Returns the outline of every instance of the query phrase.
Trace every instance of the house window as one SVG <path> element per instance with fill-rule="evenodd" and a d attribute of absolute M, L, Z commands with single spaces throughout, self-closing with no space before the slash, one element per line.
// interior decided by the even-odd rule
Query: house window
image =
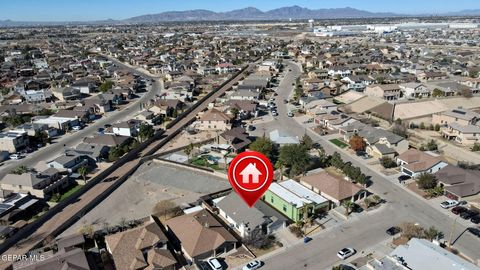
<path fill-rule="evenodd" d="M 270 201 L 272 202 L 270 203 L 274 203 L 274 198 L 272 196 Z"/>
<path fill-rule="evenodd" d="M 283 207 L 283 211 L 286 212 L 287 211 L 287 207 L 284 203 Z"/>

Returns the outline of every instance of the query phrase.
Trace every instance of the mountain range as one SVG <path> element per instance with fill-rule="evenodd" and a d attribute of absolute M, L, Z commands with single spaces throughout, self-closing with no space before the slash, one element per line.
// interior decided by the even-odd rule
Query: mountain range
<path fill-rule="evenodd" d="M 343 8 L 321 9 L 310 9 L 298 6 L 291 6 L 274 9 L 267 11 L 262 11 L 254 7 L 250 7 L 224 12 L 217 12 L 201 9 L 182 11 L 170 11 L 153 14 L 143 15 L 121 20 L 112 20 L 110 19 L 98 21 L 78 22 L 80 21 L 60 22 L 23 22 L 7 20 L 0 20 L 0 26 L 16 26 L 39 25 L 68 24 L 111 24 L 142 23 L 170 22 L 179 21 L 238 21 L 261 20 L 286 20 L 290 19 L 294 20 L 305 19 L 335 19 L 358 18 L 376 18 L 397 17 L 420 16 L 480 16 L 480 9 L 474 9 L 438 14 L 426 14 L 416 15 L 402 14 L 387 12 L 373 12 L 347 7 Z"/>

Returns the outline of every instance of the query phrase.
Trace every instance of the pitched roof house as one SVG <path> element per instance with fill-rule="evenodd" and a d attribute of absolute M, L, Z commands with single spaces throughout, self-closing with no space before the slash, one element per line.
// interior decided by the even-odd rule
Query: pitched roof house
<path fill-rule="evenodd" d="M 208 210 L 204 209 L 196 212 L 180 216 L 167 220 L 165 224 L 168 233 L 171 233 L 175 238 L 174 244 L 182 250 L 187 258 L 193 261 L 204 259 L 228 251 L 232 249 L 236 249 L 237 241 L 236 237 L 229 232 Z"/>
<path fill-rule="evenodd" d="M 412 177 L 416 177 L 423 173 L 435 173 L 442 168 L 447 166 L 448 164 L 436 156 L 430 154 L 413 148 L 408 150 L 396 157 L 397 163 L 401 168 L 401 172 Z"/>
<path fill-rule="evenodd" d="M 452 165 L 448 165 L 435 173 L 435 176 L 439 183 L 444 186 L 445 194 L 448 197 L 452 199 L 458 200 L 462 199 L 466 197 L 472 196 L 480 193 L 480 171 L 476 170 L 468 170 L 457 167 Z"/>
<path fill-rule="evenodd" d="M 168 239 L 157 223 L 152 220 L 145 225 L 132 229 L 106 236 L 105 240 L 108 252 L 112 255 L 115 264 L 115 268 L 119 270 L 144 269 L 176 269 L 177 260 L 168 248 Z"/>

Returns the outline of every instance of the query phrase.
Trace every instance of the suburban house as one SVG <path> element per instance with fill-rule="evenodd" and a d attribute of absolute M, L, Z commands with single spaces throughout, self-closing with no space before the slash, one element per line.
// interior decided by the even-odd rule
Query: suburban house
<path fill-rule="evenodd" d="M 299 141 L 297 137 L 290 136 L 287 134 L 278 130 L 274 130 L 269 133 L 270 140 L 274 143 L 280 145 L 295 144 L 299 144 Z"/>
<path fill-rule="evenodd" d="M 168 247 L 169 243 L 168 239 L 158 224 L 152 218 L 147 224 L 131 229 L 106 236 L 105 241 L 108 252 L 112 256 L 116 269 L 120 270 L 143 269 L 160 269 L 171 270 L 178 269 L 177 264 L 177 260 Z"/>
<path fill-rule="evenodd" d="M 77 154 L 72 154 L 68 152 L 64 154 L 59 156 L 53 160 L 46 163 L 49 168 L 54 168 L 62 172 L 65 171 L 70 173 L 75 172 L 80 168 L 84 166 L 88 168 L 90 161 L 88 156 L 81 155 Z"/>
<path fill-rule="evenodd" d="M 381 85 L 377 84 L 378 85 L 371 85 L 366 87 L 365 93 L 369 96 L 377 97 L 388 101 L 394 100 L 398 100 L 400 98 L 401 94 L 401 89 L 398 84 L 385 84 Z"/>
<path fill-rule="evenodd" d="M 480 118 L 480 114 L 472 111 L 460 108 L 457 108 L 443 112 L 437 113 L 432 115 L 432 124 L 436 125 L 437 123 L 441 126 L 446 126 L 451 123 L 456 123 L 463 126 L 472 125 L 476 125 Z"/>
<path fill-rule="evenodd" d="M 407 244 L 396 247 L 390 254 L 391 257 L 401 259 L 402 264 L 408 266 L 408 269 L 417 270 L 425 269 L 452 270 L 478 270 L 477 266 L 445 249 L 439 245 L 425 239 L 412 238 Z"/>
<path fill-rule="evenodd" d="M 103 145 L 105 146 L 112 147 L 124 145 L 129 143 L 132 139 L 131 137 L 118 135 L 102 134 L 97 134 L 93 137 L 88 137 L 84 138 L 84 143 L 90 144 Z"/>
<path fill-rule="evenodd" d="M 325 171 L 322 171 L 314 173 L 308 174 L 300 179 L 300 183 L 307 188 L 329 200 L 330 204 L 329 208 L 333 208 L 342 204 L 343 202 L 348 201 L 356 202 L 357 201 L 366 198 L 368 194 L 368 192 L 360 186 L 353 183 L 337 177 L 331 175 Z"/>
<path fill-rule="evenodd" d="M 167 235 L 172 240 L 172 244 L 178 249 L 182 251 L 184 256 L 189 260 L 194 262 L 224 253 L 237 248 L 238 241 L 235 236 L 230 233 L 208 210 L 204 209 L 199 211 L 172 218 L 166 221 L 165 224 Z"/>
<path fill-rule="evenodd" d="M 244 89 L 240 89 L 240 90 L 235 91 L 229 96 L 230 100 L 248 100 L 252 101 L 259 100 L 260 96 L 260 92 L 259 92 L 255 90 Z"/>
<path fill-rule="evenodd" d="M 5 225 L 13 224 L 20 220 L 28 220 L 32 216 L 40 211 L 39 208 L 42 207 L 38 199 L 34 198 L 29 194 L 12 192 L 11 190 L 0 190 L 0 224 Z"/>
<path fill-rule="evenodd" d="M 418 176 L 423 173 L 428 173 L 433 174 L 435 173 L 444 167 L 446 167 L 448 164 L 432 154 L 420 151 L 412 148 L 399 155 L 396 159 L 397 163 L 400 167 L 403 174 L 410 176 L 413 178 L 419 177 Z"/>
<path fill-rule="evenodd" d="M 449 140 L 453 140 L 465 146 L 471 146 L 480 141 L 480 126 L 468 124 L 469 125 L 462 125 L 456 122 L 452 122 L 454 123 L 449 123 L 446 127 L 442 127 L 440 131 L 443 137 Z"/>
<path fill-rule="evenodd" d="M 0 135 L 0 151 L 5 151 L 11 153 L 15 153 L 23 149 L 29 145 L 29 138 L 26 131 L 7 131 L 5 132 L 1 132 Z"/>
<path fill-rule="evenodd" d="M 397 154 L 405 152 L 409 147 L 409 142 L 404 138 L 389 131 L 379 128 L 375 128 L 369 125 L 364 124 L 359 121 L 357 121 L 346 127 L 339 128 L 339 133 L 343 135 L 343 139 L 348 142 L 352 136 L 357 135 L 363 138 L 367 145 L 366 150 L 367 154 L 376 158 L 388 157 L 392 158 Z"/>
<path fill-rule="evenodd" d="M 357 121 L 353 118 L 347 115 L 348 114 L 338 113 L 334 113 L 329 114 L 318 115 L 314 118 L 314 122 L 319 125 L 330 130 L 336 130 L 349 125 Z"/>
<path fill-rule="evenodd" d="M 129 121 L 124 121 L 119 123 L 113 124 L 111 128 L 111 133 L 107 132 L 104 133 L 106 134 L 112 134 L 120 136 L 135 137 L 137 136 L 140 129 L 140 126 L 142 122 L 137 120 L 127 120 Z"/>
<path fill-rule="evenodd" d="M 64 177 L 60 175 L 58 170 L 54 168 L 49 168 L 39 173 L 33 172 L 29 172 L 18 175 L 19 174 L 8 174 L 4 176 L 2 180 L 0 180 L 0 188 L 4 190 L 10 190 L 19 193 L 29 193 L 39 198 L 48 198 L 51 194 L 56 193 L 67 187 L 71 184 L 71 179 L 67 176 Z"/>
<path fill-rule="evenodd" d="M 403 93 L 404 98 L 425 98 L 430 96 L 431 92 L 431 90 L 421 83 L 417 83 L 411 82 L 413 83 L 404 83 L 399 85 L 400 88 Z"/>
<path fill-rule="evenodd" d="M 92 269 L 96 263 L 87 257 L 83 249 L 83 244 L 85 241 L 82 234 L 80 237 L 65 237 L 57 241 L 57 247 L 48 251 L 44 251 L 36 254 L 40 260 L 20 260 L 13 263 L 13 269 L 30 270 L 46 269 L 51 270 L 55 270 L 76 269 L 80 270 L 87 269 Z"/>
<path fill-rule="evenodd" d="M 229 100 L 225 103 L 229 108 L 230 110 L 234 108 L 238 110 L 239 115 L 237 116 L 241 119 L 248 119 L 256 115 L 257 109 L 258 104 L 254 101 L 244 100 Z"/>
<path fill-rule="evenodd" d="M 273 182 L 262 198 L 265 202 L 290 219 L 295 222 L 301 221 L 318 213 L 327 211 L 329 208 L 329 203 L 327 199 L 304 186 L 294 180 L 290 179 L 279 183 Z"/>
<path fill-rule="evenodd" d="M 287 219 L 260 199 L 251 209 L 246 205 L 236 192 L 231 192 L 230 194 L 215 202 L 215 207 L 218 208 L 218 215 L 228 223 L 242 238 L 255 235 L 256 233 L 267 234 L 271 234 L 275 229 L 283 228 L 286 224 Z"/>
<path fill-rule="evenodd" d="M 216 109 L 212 108 L 201 115 L 196 123 L 195 127 L 200 130 L 205 131 L 223 131 L 227 130 L 231 128 L 231 118 L 226 114 Z"/>
<path fill-rule="evenodd" d="M 58 99 L 61 101 L 74 100 L 76 100 L 80 98 L 81 97 L 81 93 L 79 89 L 78 88 L 70 87 L 63 87 L 59 88 L 55 88 L 52 90 L 52 94 Z"/>
<path fill-rule="evenodd" d="M 456 200 L 461 200 L 467 197 L 476 195 L 480 193 L 480 171 L 476 170 L 468 170 L 457 167 L 452 165 L 448 165 L 435 173 L 435 176 L 441 186 L 442 185 L 444 187 L 445 195 L 450 198 Z"/>
<path fill-rule="evenodd" d="M 236 127 L 234 128 L 226 131 L 220 134 L 218 138 L 218 143 L 221 144 L 227 144 L 231 146 L 237 154 L 238 153 L 244 151 L 248 145 L 252 142 L 249 138 L 244 128 L 240 127 Z"/>
<path fill-rule="evenodd" d="M 78 155 L 82 155 L 87 156 L 91 159 L 97 162 L 104 158 L 108 157 L 109 148 L 108 146 L 96 144 L 80 143 L 74 148 L 76 149 L 71 149 L 67 150 L 66 154 Z"/>

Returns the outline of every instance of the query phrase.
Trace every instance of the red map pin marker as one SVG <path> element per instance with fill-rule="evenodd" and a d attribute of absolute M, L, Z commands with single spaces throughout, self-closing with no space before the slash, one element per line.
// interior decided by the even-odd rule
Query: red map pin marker
<path fill-rule="evenodd" d="M 247 204 L 251 208 L 262 196 L 270 186 L 273 178 L 273 167 L 268 158 L 259 152 L 252 151 L 249 151 L 238 154 L 231 162 L 228 170 L 228 177 L 232 187 Z"/>

